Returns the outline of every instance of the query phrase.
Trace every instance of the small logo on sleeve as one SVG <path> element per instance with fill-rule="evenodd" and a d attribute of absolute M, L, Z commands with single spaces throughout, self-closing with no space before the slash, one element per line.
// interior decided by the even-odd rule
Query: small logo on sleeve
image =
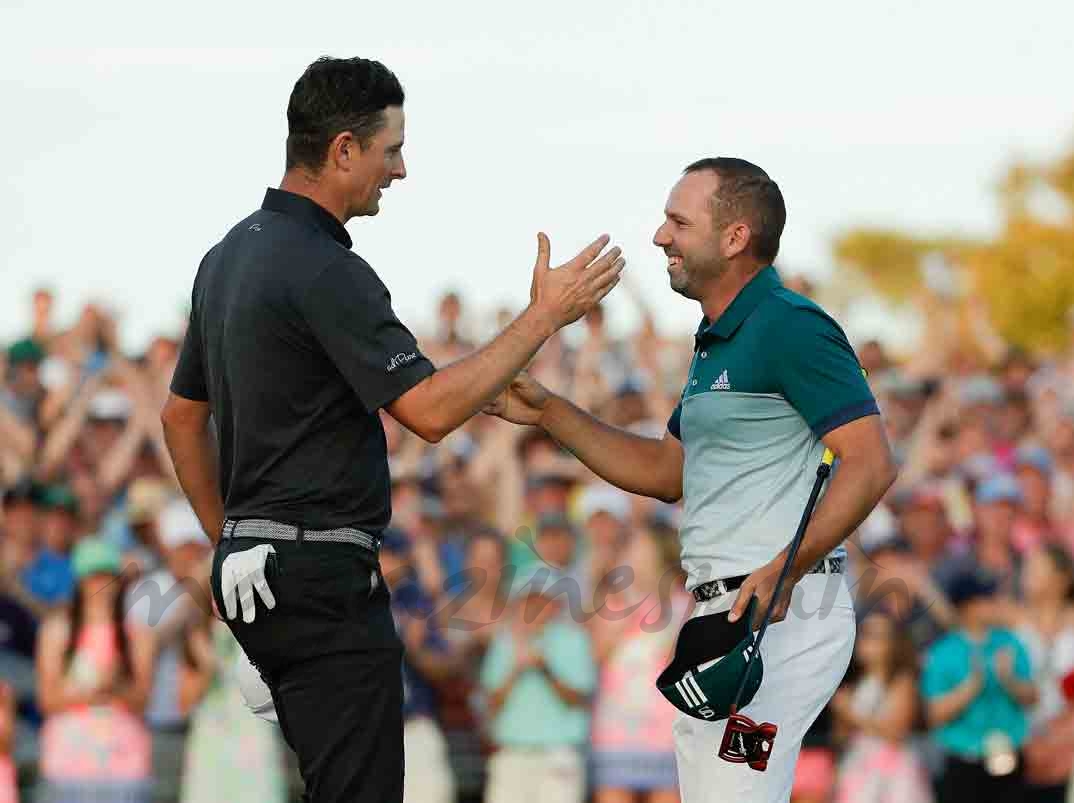
<path fill-rule="evenodd" d="M 731 387 L 727 370 L 725 369 L 711 386 L 709 390 L 731 390 Z"/>
<path fill-rule="evenodd" d="M 418 353 L 414 352 L 412 353 L 399 353 L 393 356 L 387 363 L 387 372 L 391 373 L 399 367 L 405 365 L 418 358 Z"/>

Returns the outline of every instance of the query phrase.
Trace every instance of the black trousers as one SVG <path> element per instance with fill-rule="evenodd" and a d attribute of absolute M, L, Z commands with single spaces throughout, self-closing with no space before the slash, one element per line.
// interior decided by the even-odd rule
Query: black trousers
<path fill-rule="evenodd" d="M 1022 762 L 1020 756 L 1017 769 L 1011 774 L 1004 776 L 993 776 L 989 774 L 982 763 L 966 761 L 949 755 L 945 761 L 943 775 L 940 785 L 939 803 L 1023 803 L 1026 799 L 1026 786 L 1023 779 Z"/>
<path fill-rule="evenodd" d="M 245 537 L 221 540 L 214 553 L 211 587 L 220 612 L 226 611 L 220 591 L 220 567 L 227 555 L 270 542 L 276 553 L 267 577 L 277 605 L 269 611 L 258 597 L 254 623 L 244 623 L 240 607 L 237 618 L 226 623 L 270 688 L 284 738 L 297 755 L 308 803 L 401 803 L 403 785 L 402 646 L 390 611 L 390 596 L 373 556 L 358 546 L 334 543 L 273 541 Z"/>

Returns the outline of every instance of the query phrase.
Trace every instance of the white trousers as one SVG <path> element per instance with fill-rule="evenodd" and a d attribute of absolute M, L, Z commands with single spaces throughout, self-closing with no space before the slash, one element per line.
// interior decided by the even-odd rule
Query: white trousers
<path fill-rule="evenodd" d="M 455 782 L 449 760 L 447 743 L 437 723 L 427 716 L 409 718 L 404 724 L 404 750 L 405 762 L 404 785 L 404 803 L 453 803 L 455 796 Z"/>
<path fill-rule="evenodd" d="M 739 712 L 759 723 L 768 721 L 779 726 L 768 766 L 763 772 L 722 760 L 718 755 L 727 721 L 707 722 L 680 713 L 673 727 L 682 803 L 785 803 L 790 800 L 797 759 L 804 735 L 836 691 L 847 670 L 853 650 L 856 629 L 853 603 L 844 575 L 807 574 L 795 588 L 787 619 L 769 627 L 760 646 L 764 670 L 762 683 L 753 701 Z M 704 615 L 729 610 L 738 592 L 732 592 L 697 606 L 692 616 Z"/>
<path fill-rule="evenodd" d="M 485 803 L 583 803 L 586 795 L 586 770 L 582 754 L 577 748 L 564 746 L 544 749 L 501 748 L 489 760 L 487 785 L 484 799 Z"/>

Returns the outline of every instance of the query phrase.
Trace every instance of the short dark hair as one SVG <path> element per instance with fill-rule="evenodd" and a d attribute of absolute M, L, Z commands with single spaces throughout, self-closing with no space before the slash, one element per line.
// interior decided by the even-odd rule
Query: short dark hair
<path fill-rule="evenodd" d="M 390 106 L 402 106 L 405 96 L 401 85 L 396 76 L 380 62 L 359 58 L 341 59 L 322 57 L 310 65 L 294 85 L 287 108 L 288 132 L 286 147 L 286 169 L 300 166 L 319 168 L 324 161 L 327 148 L 334 138 L 344 131 L 351 131 L 363 147 L 384 124 L 383 110 Z"/>
<path fill-rule="evenodd" d="M 772 263 L 778 255 L 780 240 L 786 220 L 786 209 L 782 194 L 777 184 L 759 167 L 742 159 L 728 157 L 703 158 L 686 167 L 685 174 L 709 170 L 716 173 L 720 180 L 720 185 L 712 201 L 714 221 L 719 225 L 734 218 L 746 218 L 751 230 L 751 249 L 754 256 L 765 262 Z"/>

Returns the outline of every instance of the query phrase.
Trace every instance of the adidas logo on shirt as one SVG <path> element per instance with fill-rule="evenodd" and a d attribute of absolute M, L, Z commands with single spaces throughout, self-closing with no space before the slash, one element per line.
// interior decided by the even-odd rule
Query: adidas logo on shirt
<path fill-rule="evenodd" d="M 725 369 L 711 386 L 710 390 L 730 390 L 731 388 L 727 370 Z"/>

